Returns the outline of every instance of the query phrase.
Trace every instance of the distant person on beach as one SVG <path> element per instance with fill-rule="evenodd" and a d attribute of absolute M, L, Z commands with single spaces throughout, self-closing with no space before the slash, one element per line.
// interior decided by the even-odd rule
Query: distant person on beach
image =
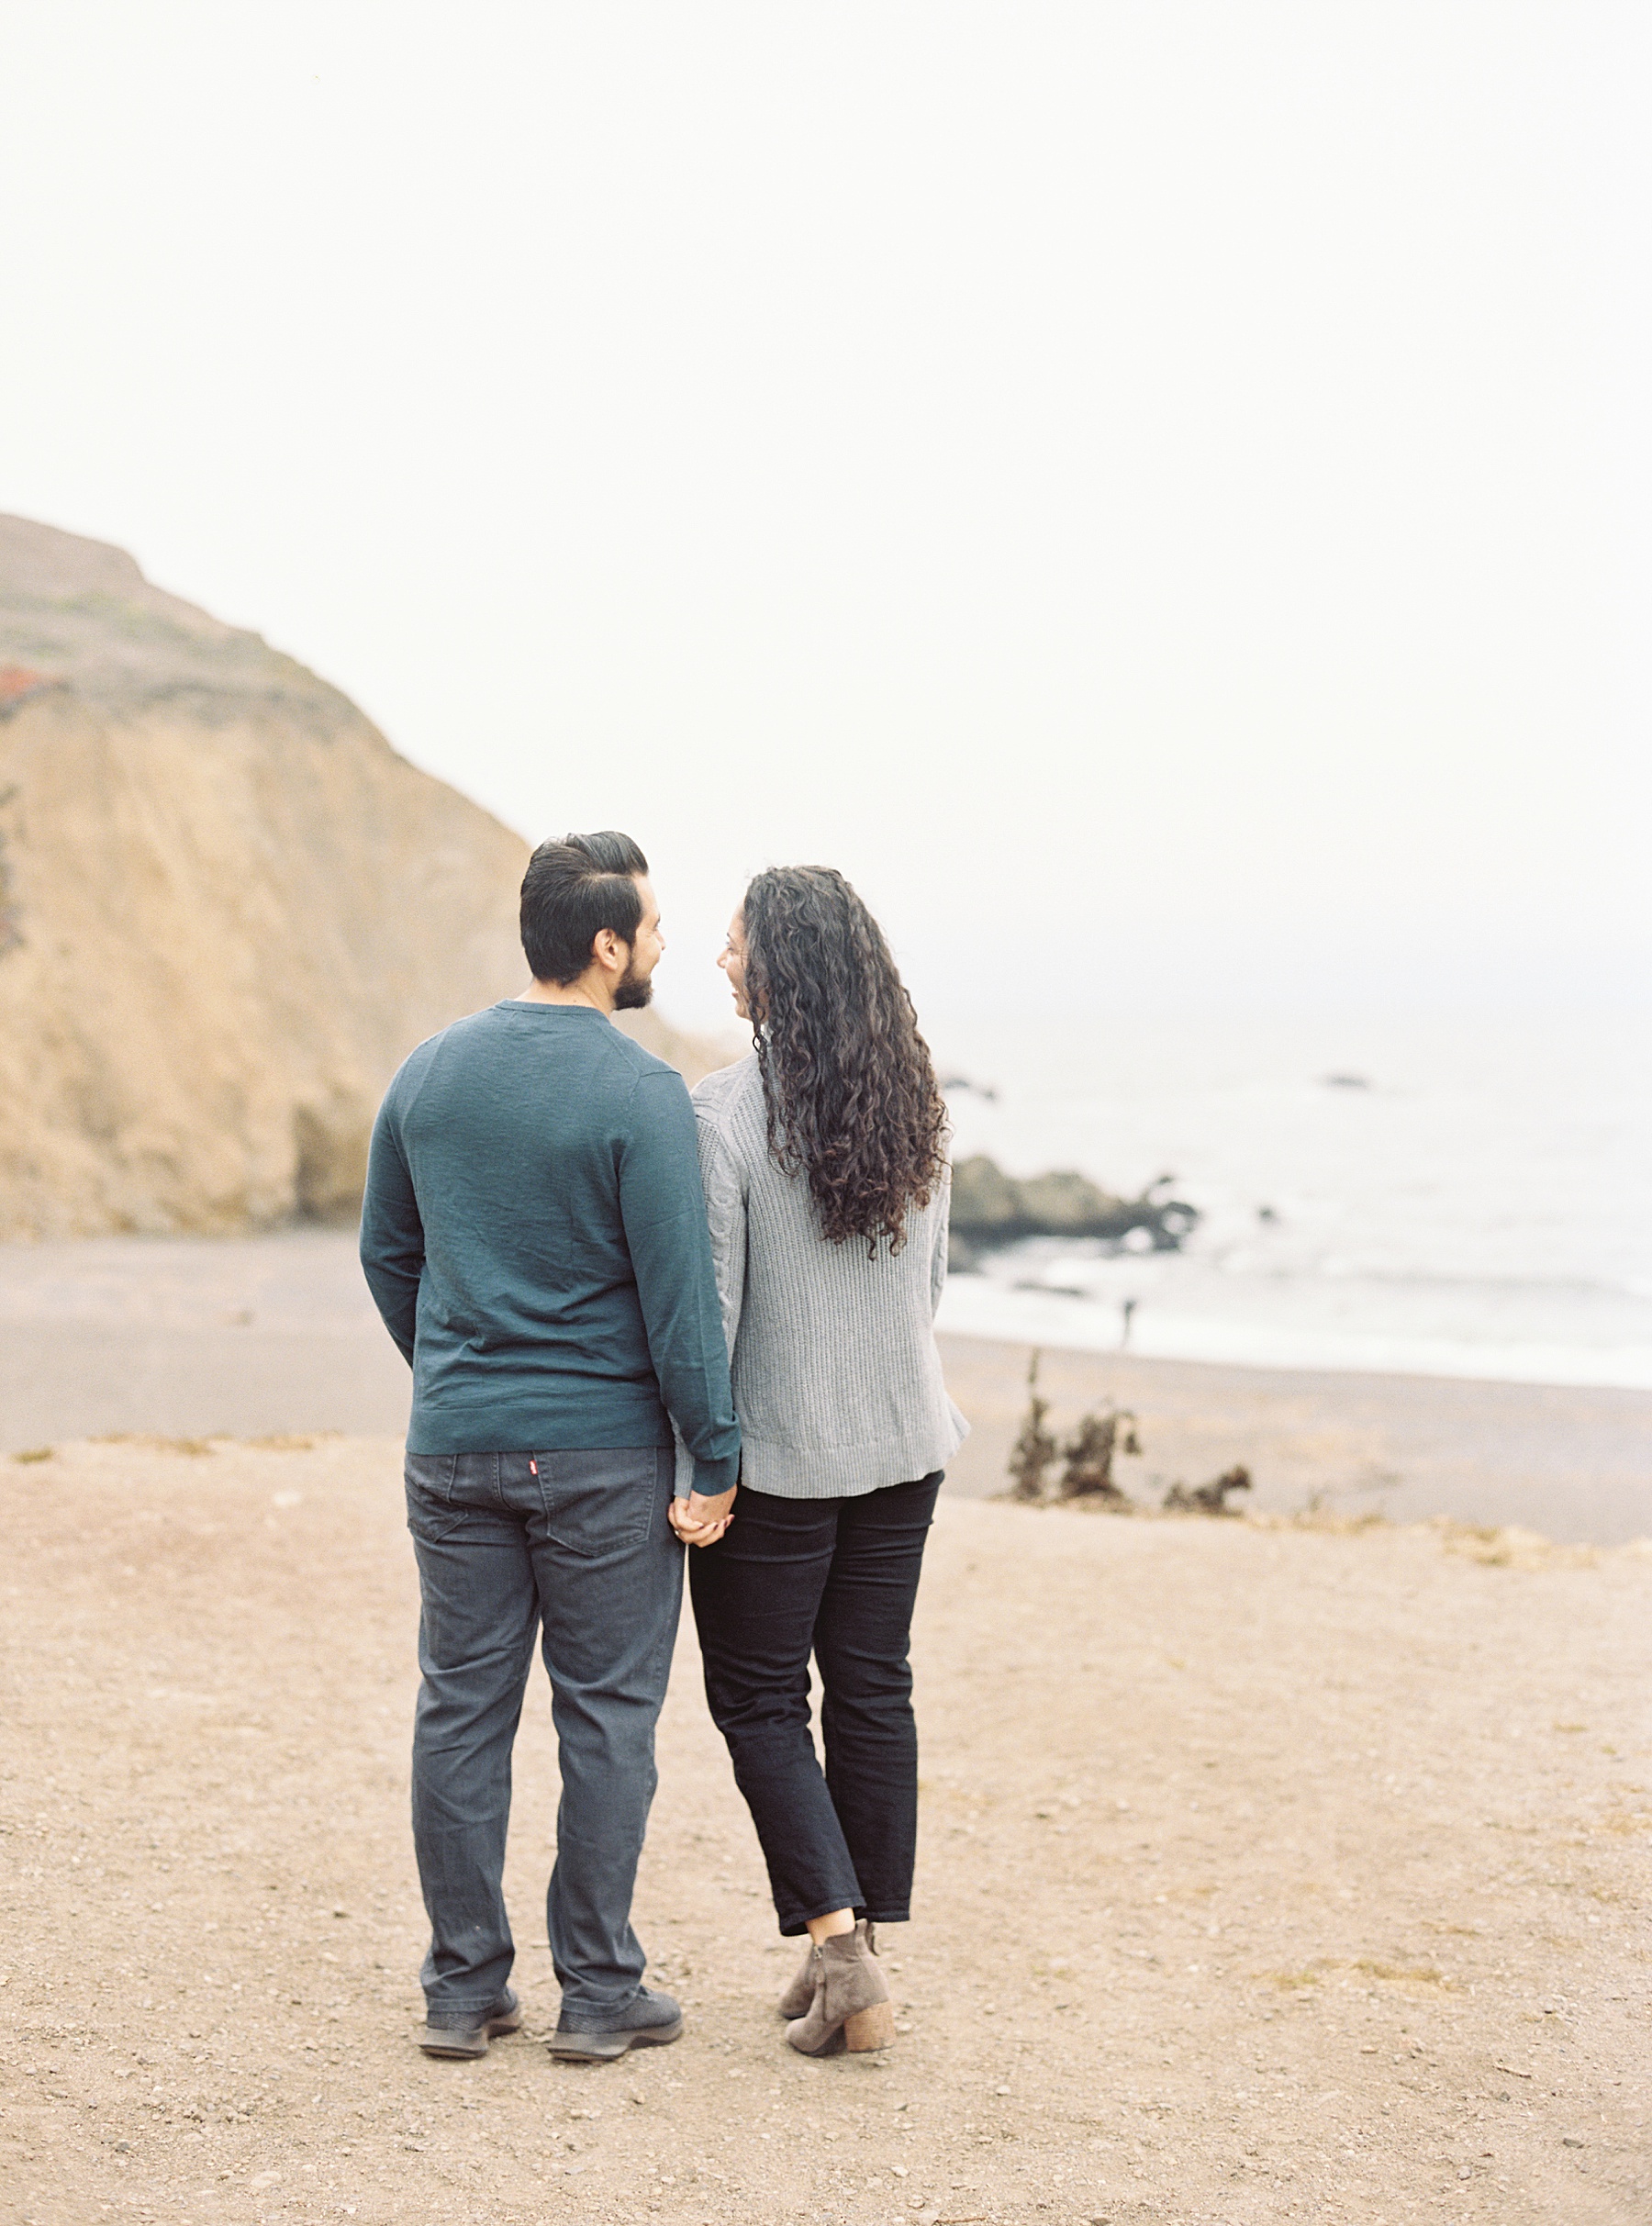
<path fill-rule="evenodd" d="M 754 1054 L 700 1082 L 694 1094 L 702 1175 L 742 1438 L 741 1489 L 733 1527 L 698 1521 L 692 1501 L 673 1509 L 677 1530 L 691 1544 L 690 1583 L 710 1711 L 725 1739 L 762 1844 L 782 1934 L 809 1938 L 806 1959 L 779 2003 L 792 2046 L 809 2054 L 878 2047 L 893 2039 L 893 2014 L 874 1928 L 908 1919 L 917 1838 L 917 1747 L 909 1660 L 910 1617 L 943 1469 L 968 1428 L 945 1392 L 932 1322 L 944 1277 L 949 1185 L 943 1103 L 913 1009 L 877 924 L 843 876 L 827 868 L 765 871 L 751 883 L 721 957 L 739 1014 L 753 1024 Z M 810 1652 L 822 1683 L 823 1774 L 809 1730 Z"/>
<path fill-rule="evenodd" d="M 680 1612 L 683 1555 L 671 1524 L 675 1424 L 693 1460 L 685 1518 L 697 1538 L 720 1536 L 736 1483 L 740 1444 L 699 1180 L 694 1114 L 682 1077 L 609 1024 L 615 1011 L 645 1005 L 664 944 L 645 856 L 623 833 L 603 833 L 541 845 L 521 885 L 521 934 L 533 984 L 524 994 L 458 1022 L 415 1049 L 393 1080 L 374 1130 L 361 1238 L 362 1265 L 387 1328 L 414 1370 L 405 1482 L 422 1601 L 412 1790 L 414 1840 L 432 1938 L 423 1968 L 428 2055 L 472 2058 L 520 2023 L 501 1882 L 510 1797 L 512 1749 L 537 1631 L 551 1680 L 563 1785 L 547 1927 L 563 2002 L 551 2053 L 588 2062 L 679 2037 L 678 2004 L 642 1985 L 646 1958 L 629 1920 L 635 1875 L 655 1782 L 653 1741 Z"/>

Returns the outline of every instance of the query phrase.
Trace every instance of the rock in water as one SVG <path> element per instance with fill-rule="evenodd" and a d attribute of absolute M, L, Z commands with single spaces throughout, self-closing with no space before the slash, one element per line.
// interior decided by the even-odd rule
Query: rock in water
<path fill-rule="evenodd" d="M 357 1211 L 371 1119 L 388 1078 L 411 1046 L 443 1024 L 525 985 L 515 913 L 528 845 L 480 808 L 401 758 L 348 699 L 285 654 L 151 585 L 123 552 L 23 520 L 0 517 L 0 1237 L 139 1232 L 232 1232 L 299 1219 L 348 1220 Z M 697 1076 L 720 1055 L 643 1014 L 631 1031 Z"/>
<path fill-rule="evenodd" d="M 974 1266 L 976 1255 L 1034 1235 L 1120 1241 L 1136 1230 L 1145 1231 L 1155 1250 L 1176 1250 L 1200 1220 L 1199 1210 L 1186 1202 L 1160 1195 L 1174 1178 L 1164 1175 L 1133 1200 L 1107 1193 L 1077 1171 L 1060 1170 L 1023 1179 L 1010 1178 L 987 1155 L 975 1155 L 954 1163 L 950 1214 L 954 1267 Z"/>

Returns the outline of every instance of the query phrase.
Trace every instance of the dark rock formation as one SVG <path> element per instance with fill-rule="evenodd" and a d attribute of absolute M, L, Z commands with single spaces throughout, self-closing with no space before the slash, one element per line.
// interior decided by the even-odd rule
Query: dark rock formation
<path fill-rule="evenodd" d="M 1063 1170 L 1021 1180 L 1006 1175 L 989 1157 L 977 1155 L 957 1162 L 954 1168 L 950 1222 L 952 1259 L 954 1267 L 967 1270 L 982 1253 L 1034 1236 L 1089 1238 L 1119 1242 L 1137 1228 L 1146 1231 L 1155 1250 L 1177 1250 L 1200 1220 L 1196 1207 L 1163 1194 L 1174 1178 L 1164 1175 L 1133 1200 L 1111 1195 L 1076 1171 Z"/>

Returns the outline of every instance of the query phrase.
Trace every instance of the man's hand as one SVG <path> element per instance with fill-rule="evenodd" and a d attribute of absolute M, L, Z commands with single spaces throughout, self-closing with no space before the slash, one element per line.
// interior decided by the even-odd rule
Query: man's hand
<path fill-rule="evenodd" d="M 669 1510 L 669 1521 L 677 1537 L 686 1544 L 706 1548 L 720 1539 L 732 1519 L 731 1509 L 738 1487 L 731 1487 L 724 1493 L 709 1497 L 693 1491 L 686 1498 L 673 1498 Z"/>

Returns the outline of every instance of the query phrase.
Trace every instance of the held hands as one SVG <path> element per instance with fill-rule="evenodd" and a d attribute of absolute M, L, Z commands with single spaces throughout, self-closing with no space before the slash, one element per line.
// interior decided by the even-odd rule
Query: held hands
<path fill-rule="evenodd" d="M 675 1534 L 686 1544 L 703 1548 L 714 1544 L 723 1536 L 732 1519 L 731 1509 L 738 1487 L 730 1487 L 725 1493 L 707 1497 L 694 1491 L 686 1498 L 673 1498 L 667 1516 Z"/>

